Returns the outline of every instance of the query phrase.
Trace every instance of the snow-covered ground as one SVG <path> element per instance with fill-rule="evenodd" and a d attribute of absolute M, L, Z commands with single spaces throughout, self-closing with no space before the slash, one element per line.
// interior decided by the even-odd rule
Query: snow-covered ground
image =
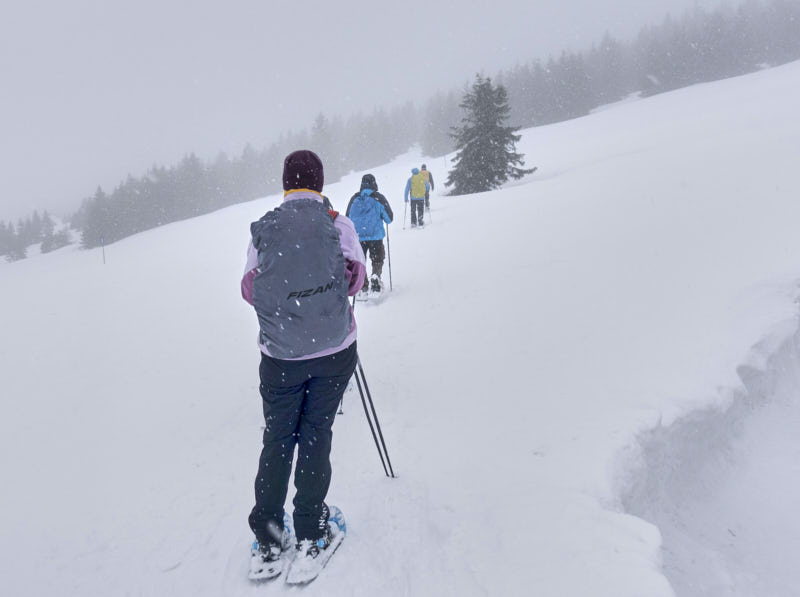
<path fill-rule="evenodd" d="M 621 105 L 578 120 L 526 131 L 519 147 L 539 172 L 498 192 L 455 198 L 433 195 L 432 224 L 423 231 L 402 230 L 402 191 L 410 168 L 423 160 L 413 152 L 373 172 L 398 217 L 390 232 L 394 292 L 381 306 L 358 305 L 360 353 L 398 479 L 385 479 L 355 392 L 348 394 L 334 429 L 334 477 L 329 499 L 347 515 L 349 536 L 321 577 L 303 591 L 308 595 L 533 595 L 591 597 L 699 595 L 715 582 L 738 595 L 792 595 L 757 582 L 768 566 L 731 570 L 760 556 L 770 528 L 796 529 L 797 461 L 798 438 L 786 425 L 797 417 L 796 391 L 752 392 L 739 379 L 766 379 L 797 326 L 795 297 L 800 266 L 800 141 L 800 63 Z M 0 592 L 4 595 L 252 595 L 287 591 L 280 581 L 256 587 L 247 581 L 248 515 L 261 434 L 254 313 L 238 296 L 249 223 L 278 202 L 276 196 L 137 235 L 108 247 L 105 267 L 99 252 L 71 249 L 0 267 L 0 469 L 3 475 L 0 515 Z M 695 538 L 722 524 L 738 544 L 695 574 L 715 577 L 701 586 L 684 566 L 689 550 L 722 550 L 726 543 Z M 358 187 L 360 172 L 324 189 L 340 210 Z M 791 531 L 775 539 L 765 557 L 797 553 Z M 782 583 L 800 579 L 788 559 L 771 563 L 783 571 Z M 444 159 L 425 159 L 439 184 L 445 180 Z M 717 499 L 687 466 L 708 471 Z M 719 439 L 686 431 L 694 417 Z M 760 514 L 738 525 L 727 518 L 754 509 Z M 770 455 L 764 437 L 781 438 L 778 454 Z M 715 447 L 723 449 L 728 467 L 714 467 Z M 679 489 L 653 481 L 670 472 Z"/>

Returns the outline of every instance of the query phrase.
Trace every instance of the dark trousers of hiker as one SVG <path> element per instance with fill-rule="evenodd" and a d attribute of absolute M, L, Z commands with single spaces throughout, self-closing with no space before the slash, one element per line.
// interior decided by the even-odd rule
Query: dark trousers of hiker
<path fill-rule="evenodd" d="M 424 210 L 425 202 L 424 198 L 416 199 L 411 198 L 410 202 L 411 206 L 411 226 L 423 225 Z"/>
<path fill-rule="evenodd" d="M 275 359 L 262 354 L 260 369 L 260 385 L 265 421 L 263 444 L 255 485 L 256 503 L 249 517 L 249 523 L 259 543 L 279 542 L 283 529 L 283 517 L 295 446 L 298 446 L 298 460 L 295 472 L 294 524 L 298 541 L 304 539 L 316 540 L 322 536 L 327 520 L 327 508 L 324 503 L 331 480 L 330 454 L 332 438 L 332 428 L 338 405 L 355 368 L 357 360 L 356 342 L 336 354 L 307 360 L 295 361 Z"/>
<path fill-rule="evenodd" d="M 426 191 L 425 198 L 425 206 L 428 210 L 430 207 L 430 191 Z"/>
<path fill-rule="evenodd" d="M 360 242 L 364 254 L 370 258 L 372 267 L 372 274 L 376 274 L 379 278 L 382 273 L 382 269 L 385 258 L 385 248 L 382 240 L 373 240 L 369 241 L 364 241 Z M 368 284 L 368 280 L 365 280 L 365 286 Z"/>

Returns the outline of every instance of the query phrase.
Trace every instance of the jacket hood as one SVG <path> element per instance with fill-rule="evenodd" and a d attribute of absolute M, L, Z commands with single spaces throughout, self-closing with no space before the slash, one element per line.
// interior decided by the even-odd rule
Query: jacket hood
<path fill-rule="evenodd" d="M 412 174 L 414 175 L 419 174 L 419 169 L 417 168 L 413 168 L 412 170 Z"/>
<path fill-rule="evenodd" d="M 362 178 L 360 190 L 362 191 L 366 189 L 369 189 L 376 192 L 378 191 L 378 186 L 374 175 L 370 174 L 365 174 Z"/>

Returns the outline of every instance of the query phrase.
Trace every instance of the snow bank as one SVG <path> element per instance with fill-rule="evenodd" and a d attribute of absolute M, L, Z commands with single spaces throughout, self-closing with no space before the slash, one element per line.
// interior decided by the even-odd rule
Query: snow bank
<path fill-rule="evenodd" d="M 664 570 L 680 597 L 725 597 L 737 595 L 762 595 L 795 596 L 799 579 L 794 557 L 800 549 L 800 517 L 796 514 L 800 496 L 800 437 L 797 433 L 800 415 L 800 327 L 790 334 L 777 331 L 755 347 L 750 364 L 740 367 L 741 387 L 731 392 L 730 406 L 694 412 L 666 427 L 657 428 L 643 435 L 632 482 L 623 499 L 626 510 L 656 524 L 663 535 Z"/>

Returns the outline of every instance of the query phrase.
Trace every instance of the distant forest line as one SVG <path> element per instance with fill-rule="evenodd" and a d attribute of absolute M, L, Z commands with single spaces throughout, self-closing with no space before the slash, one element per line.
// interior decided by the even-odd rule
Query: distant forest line
<path fill-rule="evenodd" d="M 667 17 L 661 24 L 645 26 L 632 41 L 622 42 L 607 34 L 587 51 L 566 51 L 543 60 L 533 60 L 496 74 L 493 80 L 506 88 L 511 109 L 509 124 L 526 128 L 554 123 L 586 115 L 594 108 L 623 99 L 634 93 L 650 96 L 686 86 L 740 75 L 800 59 L 800 3 L 796 0 L 749 0 L 736 7 L 721 7 L 711 11 L 697 8 L 679 18 Z M 241 155 L 231 157 L 221 152 L 214 160 L 204 161 L 191 153 L 174 166 L 154 166 L 142 177 L 129 176 L 108 193 L 99 187 L 70 219 L 70 225 L 81 233 L 82 247 L 96 247 L 163 224 L 189 218 L 281 191 L 282 158 L 295 148 L 311 148 L 324 160 L 326 182 L 338 181 L 345 173 L 384 165 L 417 143 L 428 157 L 442 155 L 453 151 L 452 127 L 458 125 L 462 116 L 459 106 L 466 87 L 436 94 L 418 107 L 412 103 L 343 118 L 318 115 L 309 130 L 284 133 L 268 147 L 258 150 L 247 144 Z M 19 245 L 27 240 L 16 233 L 20 230 L 31 230 L 30 218 L 15 225 L 0 221 L 0 254 L 11 260 L 25 256 Z"/>

